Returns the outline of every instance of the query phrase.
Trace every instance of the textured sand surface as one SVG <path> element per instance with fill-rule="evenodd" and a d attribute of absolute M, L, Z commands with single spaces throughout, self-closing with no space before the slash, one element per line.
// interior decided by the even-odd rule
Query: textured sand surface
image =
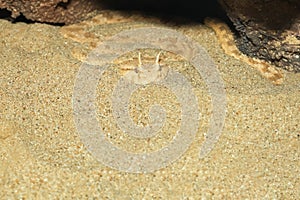
<path fill-rule="evenodd" d="M 11 23 L 0 19 L 0 171 L 0 199 L 89 199 L 93 198 L 104 199 L 268 199 L 300 199 L 300 74 L 286 73 L 284 84 L 276 86 L 260 76 L 258 72 L 246 64 L 224 54 L 212 30 L 200 24 L 188 24 L 171 27 L 194 39 L 206 49 L 217 65 L 226 86 L 227 100 L 227 114 L 224 129 L 218 142 L 210 154 L 202 160 L 198 158 L 199 148 L 204 139 L 204 135 L 207 130 L 210 117 L 210 97 L 204 82 L 194 68 L 174 55 L 165 54 L 161 56 L 161 62 L 168 63 L 189 78 L 198 98 L 201 119 L 196 137 L 188 150 L 176 161 L 165 168 L 146 174 L 133 174 L 118 171 L 105 166 L 93 158 L 81 141 L 74 124 L 72 104 L 72 96 L 75 79 L 82 62 L 72 56 L 88 50 L 85 45 L 63 37 L 60 33 L 60 27 L 40 24 Z M 173 136 L 180 116 L 174 96 L 167 91 L 153 87 L 134 95 L 132 102 L 140 106 L 130 114 L 140 124 L 147 123 L 147 110 L 143 109 L 150 103 L 162 101 L 170 114 L 163 134 L 148 141 L 140 140 L 128 137 L 115 126 L 109 103 L 101 100 L 110 95 L 111 89 L 119 76 L 117 68 L 111 67 L 104 75 L 98 87 L 98 112 L 103 114 L 98 118 L 108 132 L 107 136 L 111 142 L 128 151 L 139 152 L 156 150 L 168 143 Z M 92 29 L 102 40 L 127 28 L 146 26 L 148 22 L 141 21 L 103 25 Z M 131 59 L 135 62 L 137 54 L 131 53 L 119 59 Z M 156 53 L 149 51 L 142 55 L 146 58 L 155 58 Z"/>

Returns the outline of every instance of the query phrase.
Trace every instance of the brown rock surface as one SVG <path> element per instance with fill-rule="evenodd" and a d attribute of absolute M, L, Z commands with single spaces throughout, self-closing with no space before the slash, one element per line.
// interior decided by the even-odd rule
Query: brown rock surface
<path fill-rule="evenodd" d="M 86 18 L 95 10 L 100 8 L 100 7 L 96 0 L 87 1 L 81 0 L 29 0 L 31 1 L 25 0 L 0 0 L 0 8 L 5 9 L 12 12 L 11 15 L 14 19 L 23 14 L 27 19 L 35 21 L 53 23 L 63 23 L 67 24 L 74 23 Z"/>
<path fill-rule="evenodd" d="M 284 0 L 253 0 L 220 0 L 220 2 L 233 23 L 238 35 L 236 39 L 237 46 L 241 51 L 249 56 L 266 60 L 279 67 L 289 71 L 300 72 L 300 2 L 291 0 L 288 1 Z"/>

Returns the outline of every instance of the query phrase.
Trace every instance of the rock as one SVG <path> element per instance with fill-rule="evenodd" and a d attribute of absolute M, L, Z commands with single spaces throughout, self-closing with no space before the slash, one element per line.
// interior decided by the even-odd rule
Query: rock
<path fill-rule="evenodd" d="M 32 0 L 28 1 L 18 0 L 0 0 L 0 9 L 6 9 L 11 12 L 11 17 L 16 18 L 19 16 L 23 15 L 26 19 L 34 21 L 44 22 L 51 23 L 58 23 L 69 24 L 78 22 L 88 17 L 93 11 L 101 8 L 101 5 L 95 0 L 86 1 L 84 0 Z"/>
<path fill-rule="evenodd" d="M 300 72 L 300 2 L 297 0 L 220 0 L 221 4 L 227 13 L 232 22 L 237 33 L 236 43 L 241 52 L 249 56 L 265 60 L 270 62 L 276 66 L 294 72 Z"/>

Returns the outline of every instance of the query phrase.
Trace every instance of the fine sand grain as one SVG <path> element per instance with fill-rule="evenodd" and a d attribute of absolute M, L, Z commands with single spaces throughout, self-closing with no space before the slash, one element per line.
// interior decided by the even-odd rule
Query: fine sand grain
<path fill-rule="evenodd" d="M 169 199 L 300 199 L 300 74 L 285 73 L 285 79 L 282 85 L 274 85 L 249 66 L 225 54 L 221 48 L 213 31 L 202 24 L 178 25 L 171 27 L 192 38 L 205 48 L 217 66 L 226 87 L 227 103 L 227 114 L 222 134 L 214 149 L 203 159 L 199 159 L 199 150 L 209 125 L 211 111 L 210 96 L 205 83 L 194 67 L 181 58 L 170 53 L 162 53 L 161 62 L 167 64 L 186 76 L 191 83 L 198 98 L 200 114 L 199 129 L 193 142 L 189 148 L 178 160 L 164 168 L 151 173 L 137 174 L 122 172 L 110 168 L 97 161 L 87 150 L 81 140 L 74 124 L 72 102 L 73 89 L 77 73 L 82 63 L 75 56 L 90 51 L 85 44 L 64 37 L 60 32 L 60 27 L 42 24 L 11 23 L 4 20 L 0 20 L 0 162 L 0 199 Z M 132 103 L 138 107 L 129 111 L 135 123 L 148 124 L 148 105 L 160 101 L 168 113 L 167 122 L 161 134 L 147 141 L 130 137 L 118 129 L 111 113 L 111 103 L 108 99 L 112 89 L 120 74 L 116 64 L 108 69 L 99 83 L 97 92 L 98 96 L 97 101 L 99 123 L 105 127 L 106 137 L 114 144 L 131 152 L 155 151 L 168 144 L 176 132 L 180 122 L 180 112 L 178 103 L 170 91 L 153 86 L 133 94 Z M 97 34 L 100 41 L 128 28 L 141 27 L 151 24 L 142 20 L 138 22 L 130 22 L 102 25 L 89 30 Z M 137 63 L 137 51 L 122 56 L 119 61 L 128 60 L 132 63 Z M 147 49 L 142 55 L 145 60 L 152 61 L 158 52 Z M 165 24 L 156 24 L 163 27 Z"/>

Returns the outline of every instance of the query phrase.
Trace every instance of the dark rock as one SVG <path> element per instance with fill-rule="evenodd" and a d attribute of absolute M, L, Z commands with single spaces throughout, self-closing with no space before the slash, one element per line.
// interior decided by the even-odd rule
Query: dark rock
<path fill-rule="evenodd" d="M 11 17 L 16 18 L 23 15 L 26 19 L 34 21 L 53 23 L 69 24 L 77 22 L 87 18 L 94 10 L 102 8 L 101 7 L 97 0 L 91 0 L 87 1 L 83 0 L 0 0 L 0 8 L 5 9 L 11 12 Z"/>
<path fill-rule="evenodd" d="M 233 23 L 237 34 L 236 42 L 239 49 L 245 54 L 249 56 L 259 58 L 270 62 L 274 65 L 289 71 L 300 72 L 300 0 L 220 0 L 220 2 L 227 13 L 227 14 Z"/>

